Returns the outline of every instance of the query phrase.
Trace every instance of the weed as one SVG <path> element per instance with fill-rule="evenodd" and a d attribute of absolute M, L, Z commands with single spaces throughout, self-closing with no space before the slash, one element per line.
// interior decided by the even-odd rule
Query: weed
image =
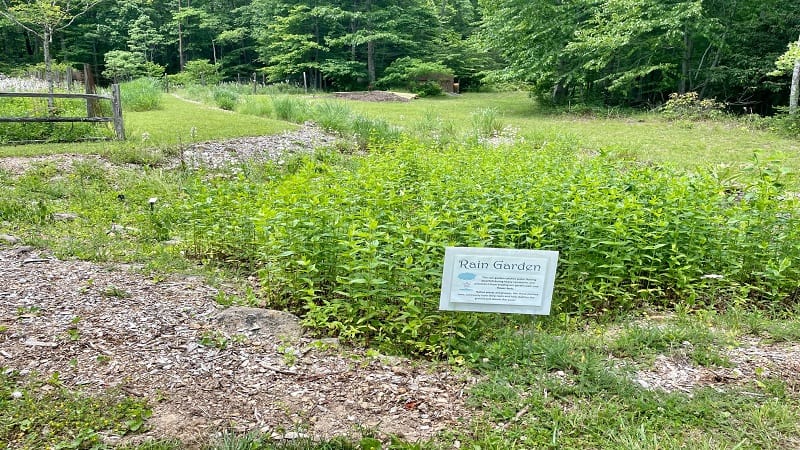
<path fill-rule="evenodd" d="M 199 342 L 202 346 L 216 348 L 222 350 L 226 349 L 231 341 L 228 336 L 224 333 L 218 330 L 207 330 L 200 335 Z"/>
<path fill-rule="evenodd" d="M 0 440 L 17 449 L 33 449 L 53 447 L 62 448 L 88 448 L 101 445 L 101 434 L 111 434 L 122 435 L 139 430 L 150 413 L 146 403 L 112 392 L 99 396 L 89 396 L 77 391 L 72 391 L 60 384 L 57 374 L 45 381 L 33 377 L 25 378 L 9 370 L 1 370 L 0 375 Z M 48 389 L 42 389 L 46 382 Z"/>
<path fill-rule="evenodd" d="M 111 285 L 103 291 L 103 296 L 111 298 L 118 298 L 122 299 L 131 297 L 131 294 L 123 289 L 113 285 Z"/>

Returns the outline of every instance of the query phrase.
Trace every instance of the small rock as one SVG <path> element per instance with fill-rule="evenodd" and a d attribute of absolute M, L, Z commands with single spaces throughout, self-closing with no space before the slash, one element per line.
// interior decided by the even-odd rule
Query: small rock
<path fill-rule="evenodd" d="M 21 239 L 15 236 L 11 235 L 4 234 L 0 234 L 0 241 L 3 242 L 13 245 L 17 244 L 22 241 L 21 240 Z"/>
<path fill-rule="evenodd" d="M 58 221 L 67 222 L 76 220 L 79 216 L 77 214 L 71 213 L 53 213 L 52 218 L 54 221 Z"/>
<path fill-rule="evenodd" d="M 283 311 L 246 307 L 231 307 L 218 312 L 214 318 L 229 334 L 236 334 L 244 331 L 252 335 L 261 334 L 292 339 L 298 339 L 304 334 L 298 317 Z"/>

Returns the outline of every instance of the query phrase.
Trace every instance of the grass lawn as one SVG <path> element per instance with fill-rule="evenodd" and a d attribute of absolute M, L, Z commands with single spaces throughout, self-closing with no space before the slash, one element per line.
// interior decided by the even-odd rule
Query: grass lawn
<path fill-rule="evenodd" d="M 475 112 L 487 108 L 495 108 L 503 123 L 519 129 L 519 134 L 534 141 L 569 140 L 586 149 L 612 151 L 629 158 L 688 167 L 712 164 L 735 164 L 752 162 L 754 153 L 758 153 L 760 160 L 780 159 L 788 168 L 800 169 L 800 140 L 782 137 L 770 132 L 751 130 L 736 122 L 668 122 L 653 113 L 640 113 L 627 117 L 614 117 L 618 114 L 610 110 L 606 116 L 586 117 L 568 114 L 544 114 L 524 92 L 509 93 L 468 93 L 459 96 L 417 99 L 407 103 L 373 103 L 352 101 L 346 102 L 350 107 L 366 116 L 382 118 L 397 125 L 406 126 L 424 120 L 439 119 L 452 122 L 456 127 L 464 129 L 470 126 Z"/>

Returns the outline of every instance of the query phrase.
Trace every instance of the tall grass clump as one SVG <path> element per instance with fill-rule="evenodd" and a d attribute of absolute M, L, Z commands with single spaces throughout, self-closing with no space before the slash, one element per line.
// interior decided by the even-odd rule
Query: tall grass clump
<path fill-rule="evenodd" d="M 223 86 L 217 86 L 212 89 L 212 95 L 216 106 L 222 109 L 230 111 L 234 110 L 237 104 L 239 95 L 236 90 Z"/>
<path fill-rule="evenodd" d="M 646 305 L 670 309 L 702 307 L 724 308 L 733 304 L 772 310 L 788 309 L 797 300 L 800 275 L 800 224 L 797 199 L 781 194 L 779 182 L 766 170 L 749 185 L 732 188 L 706 172 L 687 172 L 596 157 L 580 158 L 571 146 L 554 142 L 542 148 L 519 146 L 496 149 L 472 145 L 433 151 L 418 142 L 402 141 L 383 144 L 366 156 L 343 164 L 324 158 L 308 158 L 270 184 L 252 183 L 246 179 L 205 181 L 187 187 L 187 200 L 175 222 L 185 227 L 186 241 L 200 258 L 239 258 L 261 276 L 265 302 L 301 313 L 308 327 L 397 351 L 438 355 L 460 351 L 495 328 L 496 315 L 440 313 L 438 302 L 444 247 L 463 246 L 559 250 L 560 256 L 552 314 L 621 314 Z"/>
<path fill-rule="evenodd" d="M 124 110 L 137 111 L 149 111 L 163 108 L 162 97 L 163 88 L 160 80 L 152 78 L 140 78 L 135 80 L 121 84 L 120 87 L 122 104 Z"/>
<path fill-rule="evenodd" d="M 499 109 L 491 107 L 489 108 L 482 108 L 476 111 L 471 114 L 471 122 L 473 134 L 477 139 L 491 137 L 500 133 L 504 127 L 503 121 L 501 119 Z"/>
<path fill-rule="evenodd" d="M 345 134 L 352 129 L 352 120 L 354 113 L 347 105 L 342 102 L 328 100 L 315 105 L 313 117 L 315 122 L 325 130 L 338 132 Z"/>
<path fill-rule="evenodd" d="M 298 123 L 302 123 L 311 118 L 311 114 L 312 108 L 310 104 L 307 100 L 301 98 L 288 95 L 271 96 L 271 105 L 276 119 Z"/>
<path fill-rule="evenodd" d="M 243 96 L 238 103 L 236 107 L 236 111 L 241 114 L 251 115 L 261 117 L 273 117 L 272 103 L 268 96 Z"/>

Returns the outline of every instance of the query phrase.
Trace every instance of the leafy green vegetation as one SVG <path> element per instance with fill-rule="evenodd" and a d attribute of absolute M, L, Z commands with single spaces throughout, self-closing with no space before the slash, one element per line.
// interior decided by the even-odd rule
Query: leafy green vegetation
<path fill-rule="evenodd" d="M 163 87 L 159 80 L 152 78 L 138 78 L 138 79 L 125 83 L 120 86 L 122 101 L 125 111 L 146 111 L 162 109 L 162 95 Z"/>
<path fill-rule="evenodd" d="M 108 139 L 114 134 L 107 126 L 88 123 L 0 123 L 0 144 L 7 144 L 13 142 L 19 142 L 42 141 L 47 142 L 72 141 L 90 139 Z M 86 101 L 79 99 L 56 99 L 53 110 L 49 108 L 45 99 L 41 98 L 4 97 L 0 99 L 0 116 L 12 118 L 35 117 L 86 117 Z"/>
<path fill-rule="evenodd" d="M 60 383 L 57 372 L 45 379 L 29 376 L 25 377 L 4 368 L 0 368 L 0 440 L 10 448 L 23 449 L 37 449 L 55 446 L 62 448 L 94 448 L 102 442 L 101 433 L 108 433 L 120 436 L 140 430 L 150 415 L 149 407 L 143 402 L 117 393 L 107 393 L 100 396 L 93 396 L 68 389 Z"/>
<path fill-rule="evenodd" d="M 752 185 L 730 187 L 709 172 L 683 173 L 658 166 L 633 165 L 599 156 L 587 160 L 566 145 L 550 144 L 542 148 L 461 146 L 430 152 L 415 141 L 387 145 L 374 153 L 348 162 L 323 151 L 271 184 L 257 184 L 247 178 L 185 184 L 186 199 L 176 212 L 191 256 L 237 262 L 260 271 L 267 303 L 303 314 L 308 326 L 406 351 L 436 354 L 459 348 L 451 339 L 472 341 L 476 332 L 493 328 L 486 317 L 437 313 L 440 266 L 443 248 L 452 245 L 560 250 L 557 314 L 621 314 L 647 305 L 679 310 L 740 305 L 780 312 L 794 303 L 797 275 L 797 199 L 785 198 L 768 168 Z"/>

